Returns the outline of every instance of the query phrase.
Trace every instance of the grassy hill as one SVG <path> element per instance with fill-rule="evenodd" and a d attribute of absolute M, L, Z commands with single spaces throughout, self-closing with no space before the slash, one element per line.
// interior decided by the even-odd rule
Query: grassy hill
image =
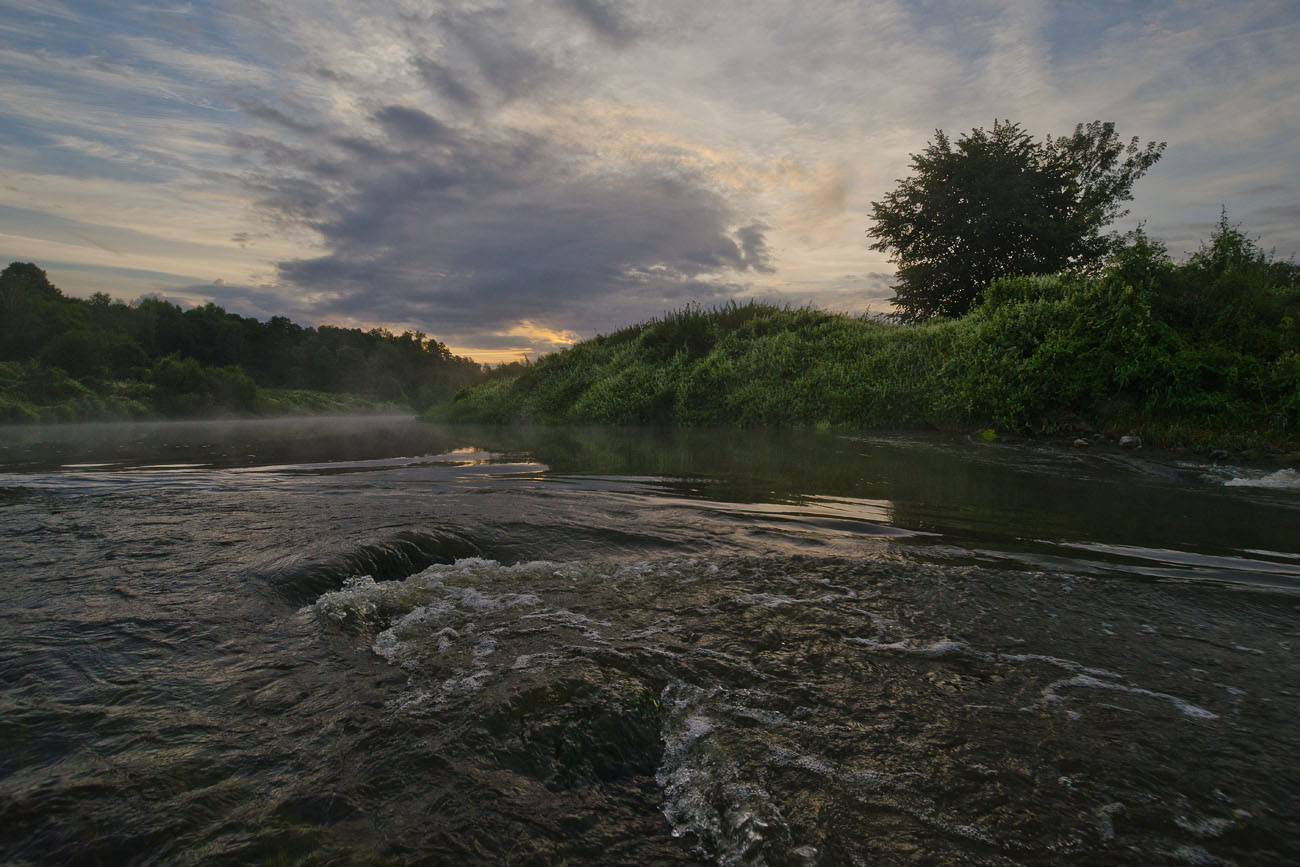
<path fill-rule="evenodd" d="M 446 420 L 504 422 L 974 429 L 1057 436 L 1137 433 L 1153 444 L 1170 446 L 1296 449 L 1300 437 L 1300 268 L 1262 253 L 1238 230 L 1223 223 L 1215 237 L 1185 263 L 1173 264 L 1162 247 L 1137 232 L 1099 275 L 1064 274 L 1003 279 L 988 287 L 982 305 L 962 319 L 910 325 L 753 303 L 708 310 L 689 308 L 586 341 L 533 363 L 509 365 L 431 409 L 426 417 Z"/>

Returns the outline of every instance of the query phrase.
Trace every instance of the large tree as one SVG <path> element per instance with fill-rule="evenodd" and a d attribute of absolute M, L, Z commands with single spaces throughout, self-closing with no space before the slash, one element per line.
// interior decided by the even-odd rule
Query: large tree
<path fill-rule="evenodd" d="M 1141 148 L 1137 136 L 1125 144 L 1115 132 L 1113 123 L 1097 121 L 1078 125 L 1073 135 L 1036 141 L 1016 123 L 995 121 L 992 130 L 977 128 L 953 141 L 940 129 L 922 153 L 911 155 L 912 176 L 898 181 L 897 188 L 872 205 L 872 249 L 887 252 L 897 267 L 894 303 L 901 319 L 915 322 L 934 316 L 960 316 L 972 308 L 989 282 L 1006 275 L 1048 273 L 1097 264 L 1115 242 L 1101 230 L 1127 212 L 1120 204 L 1132 199 L 1131 187 L 1159 158 L 1166 144 L 1151 142 Z"/>

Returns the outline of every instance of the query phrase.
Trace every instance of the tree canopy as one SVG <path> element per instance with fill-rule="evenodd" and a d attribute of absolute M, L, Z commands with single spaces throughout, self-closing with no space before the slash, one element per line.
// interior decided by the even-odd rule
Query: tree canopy
<path fill-rule="evenodd" d="M 1079 124 L 1072 135 L 1036 141 L 1016 123 L 995 121 L 992 129 L 977 128 L 954 141 L 940 129 L 922 153 L 911 155 L 913 174 L 872 206 L 872 249 L 888 253 L 897 267 L 894 303 L 902 320 L 919 321 L 935 316 L 961 316 L 973 307 L 992 280 L 1011 275 L 1044 274 L 1099 265 L 1116 242 L 1101 230 L 1126 213 L 1121 204 L 1132 199 L 1132 185 L 1159 159 L 1166 143 L 1122 141 L 1109 121 Z"/>

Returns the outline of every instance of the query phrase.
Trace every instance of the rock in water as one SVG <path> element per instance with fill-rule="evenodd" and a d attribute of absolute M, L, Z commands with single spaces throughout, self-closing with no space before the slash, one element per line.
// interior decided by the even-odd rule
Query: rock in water
<path fill-rule="evenodd" d="M 1141 447 L 1141 438 L 1134 435 L 1125 435 L 1120 438 L 1119 445 L 1123 448 L 1133 449 Z"/>

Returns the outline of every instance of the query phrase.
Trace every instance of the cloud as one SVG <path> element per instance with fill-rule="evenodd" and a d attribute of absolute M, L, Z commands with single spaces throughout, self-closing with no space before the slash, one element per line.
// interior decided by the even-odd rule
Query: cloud
<path fill-rule="evenodd" d="M 438 50 L 400 34 L 415 82 L 427 90 L 401 91 L 404 100 L 371 105 L 361 123 L 349 118 L 363 100 L 346 77 L 329 81 L 340 93 L 322 104 L 347 106 L 347 118 L 301 104 L 247 103 L 243 109 L 264 126 L 230 138 L 247 168 L 242 181 L 270 218 L 306 226 L 318 235 L 325 253 L 280 262 L 280 278 L 311 293 L 318 314 L 424 323 L 427 329 L 498 338 L 523 320 L 536 328 L 590 331 L 614 326 L 628 315 L 642 317 L 693 300 L 705 303 L 730 297 L 746 277 L 773 274 L 775 257 L 765 238 L 769 227 L 726 191 L 716 164 L 684 146 L 610 157 L 599 134 L 584 137 L 537 110 L 562 80 L 572 88 L 589 75 L 584 66 L 572 62 L 580 37 L 530 39 L 517 22 L 497 11 L 440 10 L 420 22 L 437 29 Z M 637 29 L 613 11 L 593 3 L 564 3 L 561 10 L 575 16 L 601 41 L 618 46 L 636 37 Z M 526 97 L 531 101 L 523 112 L 511 103 Z"/>
<path fill-rule="evenodd" d="M 763 273 L 773 273 L 777 270 L 771 265 L 771 254 L 763 234 L 770 227 L 763 223 L 757 222 L 741 228 L 736 231 L 736 237 L 740 247 L 740 261 L 744 267 Z"/>
<path fill-rule="evenodd" d="M 1291 232 L 1290 245 L 1275 247 L 1275 253 L 1281 259 L 1294 260 L 1300 253 L 1300 239 L 1295 236 L 1296 226 L 1300 225 L 1300 201 L 1293 200 L 1286 204 L 1266 206 L 1247 211 L 1242 222 L 1242 228 L 1251 236 L 1259 235 L 1265 238 L 1285 237 Z M 1230 212 L 1230 220 L 1237 218 Z"/>
<path fill-rule="evenodd" d="M 629 297 L 652 307 L 727 295 L 727 283 L 716 278 L 773 270 L 761 223 L 740 221 L 725 199 L 689 173 L 644 167 L 602 167 L 580 162 L 572 152 L 523 132 L 489 137 L 450 128 L 429 115 L 407 107 L 386 106 L 374 113 L 374 131 L 383 137 L 367 143 L 381 152 L 365 162 L 349 158 L 350 144 L 331 138 L 298 148 L 249 140 L 245 146 L 264 145 L 253 186 L 260 191 L 264 207 L 303 220 L 322 237 L 327 254 L 281 263 L 283 278 L 324 295 L 323 312 L 351 315 L 382 309 L 389 318 L 489 330 L 520 320 L 565 321 L 580 329 L 607 326 Z"/>
<path fill-rule="evenodd" d="M 401 0 L 380 6 L 341 0 L 231 0 L 191 5 L 5 0 L 10 14 L 0 28 L 0 159 L 0 244 L 21 257 L 62 261 L 68 281 L 165 290 L 315 322 L 419 328 L 461 346 L 506 350 L 550 346 L 695 302 L 755 297 L 853 310 L 891 295 L 888 262 L 868 248 L 869 203 L 890 190 L 938 126 L 954 134 L 1006 117 L 1037 134 L 1068 132 L 1080 120 L 1114 120 L 1121 134 L 1170 141 L 1166 156 L 1139 185 L 1126 228 L 1140 219 L 1176 251 L 1195 248 L 1225 205 L 1265 247 L 1300 247 L 1294 214 L 1300 149 L 1300 81 L 1293 0 L 1056 4 L 1035 0 L 910 0 L 699 3 L 693 0 Z"/>
<path fill-rule="evenodd" d="M 631 6 L 625 5 L 621 8 L 612 3 L 604 2 L 600 0 L 560 0 L 559 5 L 570 10 L 599 37 L 612 43 L 622 45 L 634 39 L 640 32 L 638 27 L 627 17 L 626 12 Z"/>

